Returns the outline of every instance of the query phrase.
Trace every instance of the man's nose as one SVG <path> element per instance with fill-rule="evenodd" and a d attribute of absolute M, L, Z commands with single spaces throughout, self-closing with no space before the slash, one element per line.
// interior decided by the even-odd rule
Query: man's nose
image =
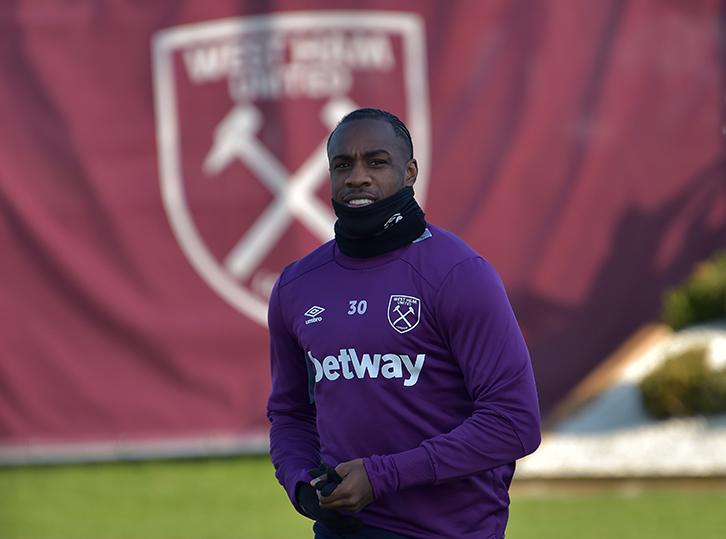
<path fill-rule="evenodd" d="M 356 162 L 353 166 L 349 175 L 346 180 L 346 185 L 350 187 L 357 187 L 371 183 L 371 179 L 366 168 L 362 165 Z"/>

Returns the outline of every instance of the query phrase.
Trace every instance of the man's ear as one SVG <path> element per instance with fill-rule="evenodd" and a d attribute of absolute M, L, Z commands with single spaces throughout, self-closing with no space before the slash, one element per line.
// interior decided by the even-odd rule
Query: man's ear
<path fill-rule="evenodd" d="M 418 167 L 416 159 L 412 158 L 407 162 L 405 170 L 405 183 L 406 187 L 411 187 L 415 184 L 418 174 Z"/>

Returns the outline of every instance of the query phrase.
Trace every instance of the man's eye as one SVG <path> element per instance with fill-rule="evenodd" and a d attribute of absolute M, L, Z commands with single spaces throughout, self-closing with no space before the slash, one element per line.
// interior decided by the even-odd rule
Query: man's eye
<path fill-rule="evenodd" d="M 339 163 L 333 166 L 335 167 L 333 168 L 338 169 L 347 168 L 349 165 L 349 163 Z"/>

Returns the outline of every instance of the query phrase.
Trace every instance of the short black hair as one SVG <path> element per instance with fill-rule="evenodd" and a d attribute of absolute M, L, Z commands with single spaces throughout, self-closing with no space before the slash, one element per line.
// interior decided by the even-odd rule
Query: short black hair
<path fill-rule="evenodd" d="M 327 142 L 328 149 L 333 135 L 340 125 L 353 121 L 367 119 L 385 121 L 391 125 L 397 138 L 403 142 L 408 152 L 408 159 L 413 159 L 413 146 L 411 136 L 406 126 L 398 117 L 391 113 L 380 109 L 372 108 L 361 108 L 351 112 L 342 118 L 330 135 Z"/>

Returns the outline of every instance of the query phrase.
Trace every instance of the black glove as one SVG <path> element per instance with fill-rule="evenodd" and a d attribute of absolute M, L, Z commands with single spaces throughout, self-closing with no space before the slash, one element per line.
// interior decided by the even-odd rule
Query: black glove
<path fill-rule="evenodd" d="M 296 494 L 298 503 L 306 515 L 330 531 L 336 533 L 355 533 L 363 527 L 363 522 L 361 518 L 353 515 L 345 515 L 335 510 L 321 509 L 316 487 L 325 495 L 329 495 L 342 480 L 342 479 L 332 466 L 323 463 L 320 467 L 309 471 L 310 477 L 316 478 L 328 472 L 328 480 L 319 482 L 315 487 L 307 483 L 299 483 Z"/>
<path fill-rule="evenodd" d="M 326 474 L 328 479 L 319 481 L 315 486 L 316 489 L 320 491 L 323 496 L 329 496 L 342 481 L 342 479 L 336 470 L 333 466 L 322 462 L 319 467 L 311 470 L 308 472 L 311 477 L 316 478 Z"/>

